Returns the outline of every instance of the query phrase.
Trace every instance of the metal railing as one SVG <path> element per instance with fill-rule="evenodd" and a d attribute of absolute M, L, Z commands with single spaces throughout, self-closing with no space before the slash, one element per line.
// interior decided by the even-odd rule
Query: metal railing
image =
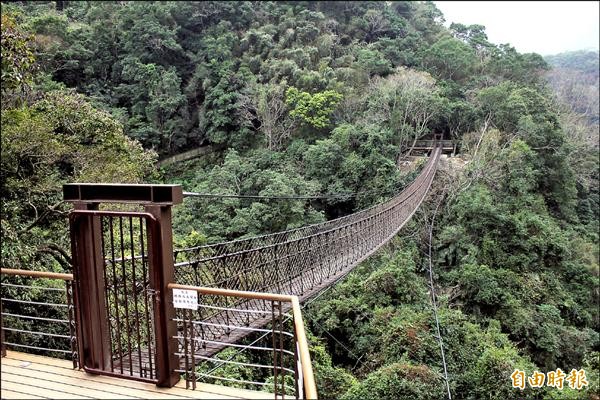
<path fill-rule="evenodd" d="M 1 288 L 2 344 L 2 355 L 6 355 L 6 348 L 63 358 L 72 358 L 74 368 L 78 368 L 78 360 L 77 329 L 75 315 L 73 284 L 73 275 L 69 274 L 1 268 L 0 272 L 2 276 Z"/>
<path fill-rule="evenodd" d="M 216 383 L 273 393 L 276 398 L 317 399 L 317 394 L 299 302 L 296 296 L 230 290 L 174 284 L 170 284 L 169 289 L 181 289 L 198 293 L 198 300 L 193 306 L 198 309 L 177 309 L 175 320 L 178 325 L 177 339 L 179 344 L 176 355 L 181 358 L 180 368 L 177 372 L 181 373 L 186 381 L 186 387 L 195 389 L 197 382 Z M 257 328 L 250 325 L 250 314 L 255 319 L 262 319 L 264 328 Z M 223 320 L 217 321 L 208 314 L 225 316 Z M 235 376 L 230 375 L 230 368 L 237 368 Z M 237 338 L 245 338 L 241 343 Z M 243 308 L 235 305 L 244 304 Z"/>

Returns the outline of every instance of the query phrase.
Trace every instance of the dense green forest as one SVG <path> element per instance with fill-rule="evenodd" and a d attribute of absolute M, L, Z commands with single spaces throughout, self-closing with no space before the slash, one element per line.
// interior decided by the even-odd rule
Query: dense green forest
<path fill-rule="evenodd" d="M 66 213 L 69 207 L 60 201 L 62 182 L 180 182 L 185 190 L 219 194 L 282 195 L 349 194 L 345 197 L 312 200 L 188 199 L 174 211 L 175 245 L 187 246 L 285 230 L 345 215 L 390 198 L 415 177 L 397 167 L 416 139 L 435 132 L 461 143 L 461 155 L 444 161 L 428 200 L 396 239 L 305 309 L 319 394 L 324 399 L 441 399 L 447 396 L 431 301 L 428 265 L 431 260 L 450 389 L 454 399 L 598 399 L 600 395 L 600 314 L 598 146 L 598 53 L 570 53 L 544 58 L 537 54 L 520 54 L 511 45 L 490 43 L 482 25 L 443 24 L 443 16 L 432 2 L 343 2 L 323 1 L 239 2 L 22 1 L 2 3 L 2 158 L 2 267 L 70 270 Z M 523 391 L 511 387 L 510 375 L 516 367 L 528 373 L 585 368 L 589 385 L 581 390 L 529 387 Z M 202 157 L 157 168 L 156 161 L 188 150 L 209 146 L 215 150 Z"/>

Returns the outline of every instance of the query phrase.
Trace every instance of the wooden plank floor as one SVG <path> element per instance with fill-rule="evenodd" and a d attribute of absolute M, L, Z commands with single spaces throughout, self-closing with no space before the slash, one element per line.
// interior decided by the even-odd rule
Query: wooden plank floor
<path fill-rule="evenodd" d="M 5 399 L 109 399 L 259 399 L 273 399 L 274 395 L 264 392 L 253 391 L 201 383 L 197 383 L 197 390 L 185 390 L 185 381 L 180 381 L 174 388 L 159 388 L 152 384 L 98 375 L 89 374 L 81 370 L 73 370 L 71 361 L 34 355 L 12 351 L 7 351 L 7 356 L 1 359 L 1 381 L 0 398 Z"/>

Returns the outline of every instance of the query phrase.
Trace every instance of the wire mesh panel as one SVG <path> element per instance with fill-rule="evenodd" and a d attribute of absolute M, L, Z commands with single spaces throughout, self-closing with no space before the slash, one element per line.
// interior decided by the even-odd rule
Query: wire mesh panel
<path fill-rule="evenodd" d="M 312 288 L 362 259 L 364 255 L 388 240 L 410 217 L 425 196 L 435 173 L 438 158 L 441 153 L 438 145 L 420 175 L 406 189 L 390 200 L 354 214 L 322 223 L 283 232 L 227 242 L 175 250 L 174 254 L 177 282 L 183 284 L 255 291 L 269 291 L 306 296 L 313 292 Z"/>

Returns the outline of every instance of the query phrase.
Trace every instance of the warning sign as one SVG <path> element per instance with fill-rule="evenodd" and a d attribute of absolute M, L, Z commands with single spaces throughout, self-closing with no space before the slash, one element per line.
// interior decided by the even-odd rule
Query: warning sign
<path fill-rule="evenodd" d="M 198 293 L 193 290 L 173 289 L 173 299 L 174 307 L 177 308 L 196 310 L 198 309 Z"/>

